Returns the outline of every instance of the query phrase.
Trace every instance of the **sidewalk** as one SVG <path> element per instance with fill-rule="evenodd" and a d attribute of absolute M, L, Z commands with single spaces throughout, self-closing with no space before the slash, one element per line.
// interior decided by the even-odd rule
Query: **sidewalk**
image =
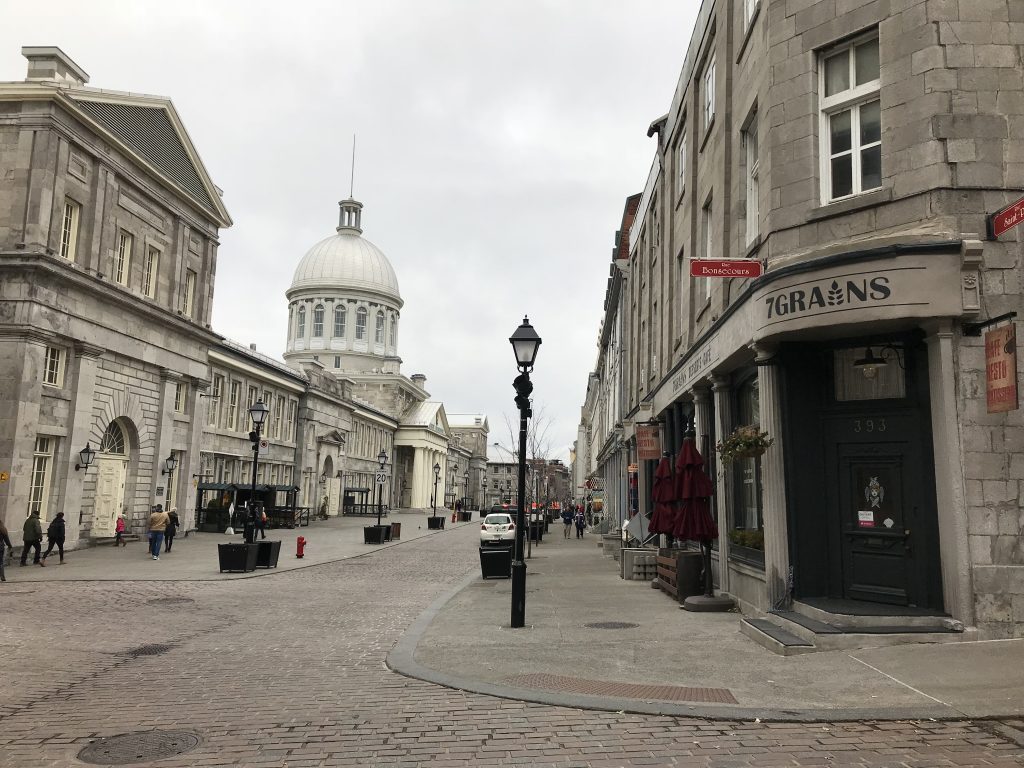
<path fill-rule="evenodd" d="M 60 566 L 56 550 L 52 551 L 45 568 L 30 564 L 22 568 L 18 564 L 21 548 L 16 546 L 12 565 L 6 568 L 7 582 L 78 581 L 170 581 L 223 580 L 258 577 L 358 556 L 420 537 L 445 532 L 427 529 L 428 514 L 420 510 L 391 510 L 382 523 L 401 523 L 401 539 L 381 545 L 363 544 L 363 526 L 376 524 L 376 517 L 333 517 L 325 521 L 313 521 L 309 526 L 292 529 L 267 529 L 267 538 L 283 541 L 277 569 L 261 569 L 248 573 L 219 573 L 217 543 L 243 542 L 241 534 L 229 535 L 196 532 L 175 536 L 171 553 L 161 553 L 160 561 L 153 561 L 148 552 L 148 542 L 144 539 L 121 548 L 105 545 L 66 552 L 66 565 Z M 445 525 L 447 529 L 469 526 L 478 531 L 480 522 L 451 524 L 449 510 Z M 302 535 L 307 541 L 303 559 L 296 558 L 296 539 Z"/>
<path fill-rule="evenodd" d="M 481 579 L 478 569 L 428 608 L 388 656 L 389 667 L 401 673 L 456 688 L 504 697 L 572 707 L 689 716 L 775 720 L 818 720 L 1019 717 L 1024 715 L 1024 639 L 820 652 L 788 657 L 777 656 L 739 633 L 739 614 L 688 613 L 648 582 L 620 580 L 617 562 L 602 555 L 596 534 L 565 540 L 553 527 L 527 564 L 526 628 L 510 630 L 511 581 Z M 477 547 L 476 529 L 453 532 L 453 543 L 469 548 Z M 591 628 L 586 625 L 601 622 L 628 623 L 626 628 Z"/>

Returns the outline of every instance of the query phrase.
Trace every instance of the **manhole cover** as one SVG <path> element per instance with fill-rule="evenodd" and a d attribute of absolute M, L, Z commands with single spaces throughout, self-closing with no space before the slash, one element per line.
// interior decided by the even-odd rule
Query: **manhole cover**
<path fill-rule="evenodd" d="M 161 644 L 145 644 L 124 652 L 128 655 L 133 657 L 148 656 L 155 656 L 163 654 L 172 649 L 173 645 Z"/>
<path fill-rule="evenodd" d="M 82 749 L 77 758 L 83 762 L 100 765 L 124 765 L 163 759 L 183 754 L 199 746 L 200 740 L 196 734 L 184 731 L 144 731 L 97 739 Z"/>
<path fill-rule="evenodd" d="M 639 625 L 635 623 L 615 621 L 608 621 L 604 622 L 594 622 L 585 624 L 583 627 L 595 629 L 605 629 L 614 630 L 634 628 L 638 627 Z"/>
<path fill-rule="evenodd" d="M 195 602 L 193 599 L 184 597 L 167 597 L 163 598 L 156 598 L 145 601 L 148 605 L 163 606 L 168 606 L 190 604 Z"/>

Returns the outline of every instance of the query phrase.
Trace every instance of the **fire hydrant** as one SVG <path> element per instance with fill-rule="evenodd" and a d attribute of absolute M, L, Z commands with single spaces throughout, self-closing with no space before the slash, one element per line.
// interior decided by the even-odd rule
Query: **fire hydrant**
<path fill-rule="evenodd" d="M 304 557 L 304 549 L 306 545 L 307 541 L 303 536 L 297 536 L 297 544 L 296 557 L 300 559 Z"/>

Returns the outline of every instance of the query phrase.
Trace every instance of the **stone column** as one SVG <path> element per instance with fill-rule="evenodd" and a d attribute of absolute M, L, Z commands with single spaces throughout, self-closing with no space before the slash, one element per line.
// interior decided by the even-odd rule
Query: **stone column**
<path fill-rule="evenodd" d="M 715 477 L 714 477 L 716 493 L 715 500 L 719 527 L 720 589 L 729 592 L 730 570 L 728 566 L 729 550 L 728 532 L 731 528 L 731 513 L 732 485 L 724 462 L 715 460 Z M 732 428 L 732 402 L 730 384 L 728 377 L 718 376 L 709 376 L 714 404 L 714 433 L 720 437 L 726 435 Z"/>
<path fill-rule="evenodd" d="M 104 349 L 80 341 L 74 346 L 75 362 L 73 378 L 69 388 L 72 398 L 69 411 L 68 438 L 59 453 L 55 465 L 66 468 L 63 474 L 55 473 L 55 481 L 65 475 L 66 483 L 63 508 L 66 522 L 66 546 L 70 549 L 76 548 L 81 534 L 81 522 L 86 504 L 85 485 L 90 484 L 89 507 L 94 506 L 95 477 L 96 469 L 75 471 L 74 466 L 78 461 L 78 454 L 89 441 L 93 450 L 98 450 L 97 437 L 92 434 L 96 377 L 99 357 Z"/>
<path fill-rule="evenodd" d="M 694 389 L 695 421 L 698 448 L 703 452 L 704 446 L 701 438 L 705 435 L 709 437 L 714 434 L 713 423 L 713 406 L 711 393 L 708 387 L 704 385 L 697 385 Z M 705 456 L 706 462 L 709 457 Z"/>
<path fill-rule="evenodd" d="M 773 345 L 755 344 L 753 348 L 756 354 L 760 403 L 760 429 L 774 439 L 774 445 L 767 450 L 761 460 L 764 517 L 765 567 L 767 594 L 767 608 L 788 603 L 789 596 L 788 581 L 790 564 L 788 546 L 788 528 L 784 466 L 784 447 L 782 439 L 783 416 L 782 411 L 781 375 L 775 356 L 776 349 Z"/>
<path fill-rule="evenodd" d="M 207 398 L 198 397 L 208 389 L 206 380 L 194 380 L 187 385 L 185 410 L 189 420 L 187 434 L 188 445 L 180 460 L 178 469 L 179 489 L 184 488 L 184 493 L 180 494 L 179 514 L 185 534 L 197 528 L 197 519 L 195 509 L 198 492 L 193 479 L 199 482 L 204 482 L 206 478 L 192 476 L 201 473 L 201 448 L 203 432 L 203 424 L 197 416 L 200 410 L 199 404 Z M 296 442 L 300 443 L 305 434 L 296 423 Z M 300 475 L 296 473 L 293 477 L 293 484 L 298 485 Z M 249 418 L 246 410 L 239 417 Z M 308 488 L 304 487 L 301 493 L 306 494 Z"/>

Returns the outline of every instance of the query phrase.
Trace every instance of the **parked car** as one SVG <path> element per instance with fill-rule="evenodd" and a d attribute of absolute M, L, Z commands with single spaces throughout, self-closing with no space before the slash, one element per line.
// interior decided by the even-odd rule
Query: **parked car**
<path fill-rule="evenodd" d="M 490 509 L 490 513 L 495 514 L 500 513 L 504 513 L 515 516 L 515 510 L 510 504 L 504 503 L 506 504 L 496 504 L 492 505 Z"/>
<path fill-rule="evenodd" d="M 512 546 L 515 539 L 515 525 L 511 516 L 507 513 L 491 513 L 481 522 L 480 543 L 481 547 L 492 546 Z"/>

